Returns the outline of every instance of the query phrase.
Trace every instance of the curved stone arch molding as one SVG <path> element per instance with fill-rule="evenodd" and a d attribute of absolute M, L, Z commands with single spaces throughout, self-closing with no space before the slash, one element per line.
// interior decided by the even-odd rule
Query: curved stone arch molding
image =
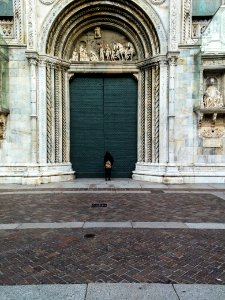
<path fill-rule="evenodd" d="M 139 16 L 137 16 L 133 19 L 137 22 L 132 22 L 129 18 L 134 15 L 134 14 L 130 7 L 126 7 L 126 10 L 120 3 L 120 6 L 115 6 L 110 3 L 112 8 L 112 12 L 110 9 L 110 17 L 113 24 L 117 18 L 117 13 L 116 15 L 115 9 L 119 10 L 119 8 L 124 9 L 124 13 L 119 15 L 119 22 L 124 22 L 124 24 L 131 24 L 134 26 L 130 27 L 134 29 L 138 32 L 142 31 L 142 33 L 139 37 L 142 41 L 142 45 L 149 43 L 149 44 L 145 49 L 145 55 L 149 56 L 149 54 L 153 55 L 158 53 L 157 48 L 160 47 L 160 43 L 157 35 L 156 37 L 155 29 L 152 25 L 148 26 L 145 19 L 144 25 L 141 24 Z M 68 11 L 67 15 L 65 10 L 64 15 L 66 14 L 66 18 L 61 16 L 60 25 L 64 30 L 62 33 L 56 24 L 57 29 L 56 31 L 52 30 L 49 35 L 48 42 L 51 38 L 51 45 L 56 45 L 50 49 L 47 48 L 47 52 L 54 56 L 57 51 L 56 56 L 61 54 L 58 48 L 62 46 L 68 37 L 67 33 L 66 33 L 68 29 L 74 25 L 75 23 L 81 19 L 84 24 L 86 19 L 92 12 L 96 12 L 96 5 L 89 9 L 89 4 L 85 3 L 82 7 L 82 10 L 89 10 L 89 14 L 87 16 L 81 12 L 80 7 L 75 8 Z M 125 35 L 126 35 L 126 30 L 122 30 Z M 154 43 L 152 44 L 150 43 L 150 39 Z M 154 42 L 157 38 L 157 42 L 155 44 Z M 152 45 L 155 45 L 155 48 L 153 49 Z M 101 12 L 97 15 L 102 14 Z M 105 13 L 102 15 L 105 16 Z M 102 1 L 96 0 L 100 2 Z M 142 28 L 139 27 L 142 26 Z"/>
<path fill-rule="evenodd" d="M 146 0 L 132 0 L 130 1 L 139 6 L 144 10 L 151 20 L 154 26 L 158 36 L 160 43 L 160 50 L 161 48 L 160 54 L 166 54 L 167 52 L 167 42 L 168 38 L 165 29 L 161 20 L 159 16 L 148 1 Z M 48 41 L 48 37 L 51 27 L 56 19 L 60 13 L 67 5 L 71 4 L 74 0 L 63 0 L 54 4 L 51 10 L 45 19 L 42 25 L 41 35 L 39 41 L 38 45 L 38 49 L 40 54 L 45 54 L 46 50 L 46 46 Z"/>

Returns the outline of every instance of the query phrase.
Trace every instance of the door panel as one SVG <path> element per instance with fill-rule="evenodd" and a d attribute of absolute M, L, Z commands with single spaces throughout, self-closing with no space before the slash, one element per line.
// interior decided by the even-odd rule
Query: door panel
<path fill-rule="evenodd" d="M 78 177 L 104 177 L 103 162 L 103 157 L 106 150 L 110 151 L 114 157 L 115 161 L 112 173 L 113 177 L 130 177 L 132 171 L 135 167 L 135 163 L 137 159 L 137 84 L 135 80 L 128 75 L 104 76 L 96 76 L 87 75 L 77 77 L 72 81 L 70 86 L 71 112 L 71 161 Z"/>

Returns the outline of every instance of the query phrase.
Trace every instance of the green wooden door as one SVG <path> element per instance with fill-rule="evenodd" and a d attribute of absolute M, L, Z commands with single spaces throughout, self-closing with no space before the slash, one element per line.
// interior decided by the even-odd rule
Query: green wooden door
<path fill-rule="evenodd" d="M 112 173 L 112 177 L 122 178 L 130 177 L 132 170 L 134 170 L 137 159 L 137 82 L 129 75 L 104 76 L 80 75 L 73 80 L 70 85 L 70 96 L 71 102 L 70 107 L 71 129 L 70 127 L 71 139 L 71 160 L 73 167 L 78 177 L 96 178 L 104 176 L 103 161 L 104 154 L 107 150 L 111 152 L 115 161 Z"/>

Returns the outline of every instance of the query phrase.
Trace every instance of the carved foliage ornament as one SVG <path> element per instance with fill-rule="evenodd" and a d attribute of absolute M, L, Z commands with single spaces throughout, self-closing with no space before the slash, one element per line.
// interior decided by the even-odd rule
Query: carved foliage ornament
<path fill-rule="evenodd" d="M 40 2 L 44 4 L 49 5 L 55 2 L 55 0 L 39 0 Z"/>
<path fill-rule="evenodd" d="M 165 0 L 150 0 L 152 4 L 157 5 L 159 5 L 165 2 Z"/>
<path fill-rule="evenodd" d="M 200 132 L 200 136 L 206 138 L 221 138 L 223 137 L 225 132 L 223 128 L 216 127 L 216 128 L 209 127 L 207 128 L 202 128 L 202 130 Z"/>

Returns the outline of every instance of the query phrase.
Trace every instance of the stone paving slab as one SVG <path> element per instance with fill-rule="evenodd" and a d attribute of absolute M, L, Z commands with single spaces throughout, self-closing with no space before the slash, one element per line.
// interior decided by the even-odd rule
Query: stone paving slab
<path fill-rule="evenodd" d="M 217 196 L 209 194 L 177 193 L 172 193 L 168 194 L 164 193 L 145 194 L 135 193 L 121 193 L 117 194 L 113 193 L 102 193 L 98 194 L 88 193 L 69 193 L 65 194 L 59 193 L 55 194 L 49 193 L 44 194 L 28 194 L 0 195 L 0 224 L 23 223 L 49 223 L 72 222 L 154 222 L 211 223 L 225 223 L 225 201 Z M 96 204 L 104 207 L 92 206 Z"/>
<path fill-rule="evenodd" d="M 88 287 L 86 299 L 89 300 L 130 300 L 179 300 L 174 290 L 172 285 L 154 284 L 89 284 Z"/>
<path fill-rule="evenodd" d="M 222 230 L 162 229 L 120 229 L 114 228 L 106 229 L 93 228 L 89 229 L 56 229 L 0 230 L 0 237 L 0 285 L 66 284 L 109 283 L 180 283 L 189 284 L 193 283 L 216 284 L 225 284 L 225 234 Z"/>
<path fill-rule="evenodd" d="M 85 298 L 87 286 L 85 285 L 62 285 L 42 285 L 20 286 L 0 286 L 0 299 L 3 300 L 67 300 L 71 299 L 76 300 L 84 300 Z"/>
<path fill-rule="evenodd" d="M 168 300 L 225 300 L 225 286 L 209 285 L 203 284 L 205 285 L 171 284 L 104 284 L 100 284 L 77 284 L 59 285 L 61 284 L 53 285 L 7 286 L 0 286 L 0 300 L 66 300 L 72 299 L 75 300 Z"/>
<path fill-rule="evenodd" d="M 225 286 L 205 285 L 189 285 L 175 284 L 174 287 L 176 291 L 179 296 L 179 300 L 224 300 L 225 298 Z"/>

